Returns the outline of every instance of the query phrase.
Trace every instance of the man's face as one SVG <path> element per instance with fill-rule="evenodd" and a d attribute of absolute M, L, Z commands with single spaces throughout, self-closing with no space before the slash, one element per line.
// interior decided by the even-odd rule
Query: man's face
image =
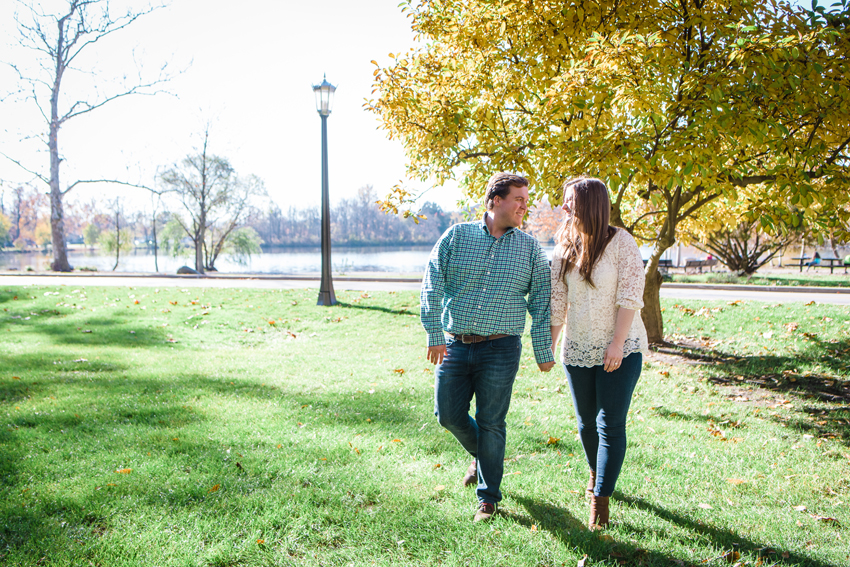
<path fill-rule="evenodd" d="M 493 202 L 493 215 L 501 224 L 512 227 L 518 227 L 522 225 L 523 219 L 528 210 L 529 192 L 527 186 L 512 186 L 510 192 L 504 198 L 496 196 Z"/>

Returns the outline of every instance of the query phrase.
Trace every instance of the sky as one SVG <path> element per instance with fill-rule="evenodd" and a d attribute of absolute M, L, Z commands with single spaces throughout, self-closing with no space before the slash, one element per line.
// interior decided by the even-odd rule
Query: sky
<path fill-rule="evenodd" d="M 64 79 L 64 109 L 74 100 L 117 92 L 125 75 L 155 76 L 163 63 L 176 75 L 156 95 L 125 97 L 67 123 L 60 132 L 62 186 L 78 179 L 115 179 L 152 186 L 158 172 L 199 149 L 206 124 L 210 126 L 210 152 L 228 158 L 239 174 L 254 174 L 262 178 L 272 199 L 284 209 L 318 206 L 321 192 L 321 133 L 312 87 L 325 77 L 338 88 L 329 122 L 329 182 L 331 201 L 354 197 L 360 187 L 371 184 L 382 197 L 399 181 L 421 191 L 430 186 L 405 179 L 405 157 L 399 142 L 389 140 L 374 116 L 362 107 L 371 96 L 373 59 L 382 65 L 390 63 L 389 53 L 404 52 L 416 44 L 408 20 L 399 7 L 399 0 L 327 0 L 320 2 L 294 0 L 172 0 L 168 6 L 143 17 L 125 29 L 87 48 L 76 65 L 83 72 L 69 72 Z M 33 103 L 2 96 L 17 89 L 20 81 L 7 65 L 0 65 L 0 151 L 46 176 L 48 161 L 45 144 L 27 137 L 45 132 L 46 125 Z M 0 62 L 13 63 L 26 70 L 34 65 L 33 53 L 16 46 L 15 10 L 25 14 L 16 0 L 0 0 Z M 76 187 L 67 198 L 85 200 L 123 194 L 143 206 L 149 201 L 144 190 L 126 190 L 114 186 L 90 185 Z M 0 190 L 28 181 L 34 177 L 0 155 Z M 420 201 L 433 201 L 452 211 L 462 195 L 456 184 L 428 190 Z M 58 13 L 68 0 L 23 0 L 24 7 L 35 5 L 50 13 Z M 140 0 L 112 0 L 111 6 L 143 8 L 148 4 Z"/>
<path fill-rule="evenodd" d="M 209 123 L 211 152 L 229 159 L 237 172 L 261 177 L 272 199 L 283 208 L 316 206 L 321 198 L 321 124 L 311 87 L 325 77 L 338 87 L 328 125 L 330 202 L 356 196 L 358 188 L 371 184 L 380 197 L 401 180 L 420 190 L 429 185 L 405 180 L 405 157 L 400 143 L 388 140 L 375 116 L 362 107 L 371 95 L 373 59 L 385 66 L 391 61 L 388 54 L 405 51 L 414 45 L 414 36 L 397 0 L 327 0 L 319 3 L 294 0 L 174 0 L 169 4 L 86 49 L 76 66 L 87 73 L 70 72 L 65 76 L 64 109 L 72 101 L 120 91 L 122 76 L 156 76 L 163 63 L 176 75 L 153 96 L 128 96 L 67 122 L 60 131 L 61 177 L 64 186 L 76 179 L 117 179 L 151 186 L 160 171 L 199 149 L 205 127 Z M 44 143 L 26 137 L 43 133 L 47 126 L 32 103 L 7 97 L 0 102 L 0 151 L 47 176 L 48 157 Z M 16 47 L 15 10 L 25 13 L 14 1 L 0 1 L 0 61 L 31 69 L 34 53 Z M 145 192 L 103 185 L 88 185 L 75 188 L 66 198 L 84 200 L 122 194 L 144 206 L 148 199 Z M 7 188 L 34 178 L 0 155 L 0 179 Z M 422 199 L 438 202 L 444 209 L 453 209 L 461 195 L 456 185 L 429 190 Z M 0 67 L 0 96 L 16 89 L 20 81 L 7 65 Z M 58 13 L 68 0 L 26 0 L 25 5 L 40 5 L 47 13 Z M 129 5 L 141 10 L 147 3 L 128 0 L 111 3 L 117 7 Z"/>

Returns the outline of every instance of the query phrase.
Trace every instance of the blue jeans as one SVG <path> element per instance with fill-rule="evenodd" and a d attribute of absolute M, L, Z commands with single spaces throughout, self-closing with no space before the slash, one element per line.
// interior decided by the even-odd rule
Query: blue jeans
<path fill-rule="evenodd" d="M 503 498 L 499 489 L 503 474 L 506 439 L 506 415 L 509 408 L 513 385 L 519 366 L 522 347 L 520 336 L 509 336 L 504 338 L 472 344 L 464 344 L 459 341 L 449 341 L 443 362 L 437 367 L 435 377 L 435 414 L 440 424 L 454 435 L 468 453 L 477 459 L 478 467 L 478 480 L 477 495 L 479 502 L 497 503 Z M 469 415 L 470 403 L 474 394 L 476 401 L 475 419 Z"/>
<path fill-rule="evenodd" d="M 581 441 L 590 469 L 596 473 L 594 495 L 606 497 L 612 495 L 624 460 L 626 449 L 626 420 L 632 396 L 642 368 L 642 354 L 638 352 L 624 358 L 620 367 L 612 372 L 606 372 L 602 364 L 591 368 L 564 365 L 572 396 Z"/>

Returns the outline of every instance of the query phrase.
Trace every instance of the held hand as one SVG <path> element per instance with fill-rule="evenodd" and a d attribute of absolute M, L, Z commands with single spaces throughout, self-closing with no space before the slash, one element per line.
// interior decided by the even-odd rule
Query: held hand
<path fill-rule="evenodd" d="M 538 363 L 538 367 L 540 371 L 545 372 L 549 372 L 555 365 L 555 361 L 550 361 L 552 362 L 542 363 Z"/>
<path fill-rule="evenodd" d="M 438 345 L 434 346 L 428 347 L 427 352 L 427 358 L 429 362 L 436 365 L 441 364 L 446 354 L 446 345 Z"/>
<path fill-rule="evenodd" d="M 623 355 L 623 347 L 612 342 L 606 350 L 604 358 L 604 370 L 607 372 L 611 372 L 618 369 L 622 363 Z"/>

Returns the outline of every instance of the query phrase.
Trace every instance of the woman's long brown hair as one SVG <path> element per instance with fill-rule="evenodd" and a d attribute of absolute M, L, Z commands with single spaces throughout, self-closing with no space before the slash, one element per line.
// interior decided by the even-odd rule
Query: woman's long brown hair
<path fill-rule="evenodd" d="M 614 227 L 609 226 L 610 214 L 610 203 L 607 187 L 600 179 L 582 178 L 568 180 L 563 187 L 564 200 L 571 212 L 566 215 L 555 236 L 556 245 L 564 257 L 559 278 L 563 278 L 566 273 L 576 267 L 583 278 L 590 286 L 595 287 L 591 275 L 593 269 L 616 232 Z"/>

